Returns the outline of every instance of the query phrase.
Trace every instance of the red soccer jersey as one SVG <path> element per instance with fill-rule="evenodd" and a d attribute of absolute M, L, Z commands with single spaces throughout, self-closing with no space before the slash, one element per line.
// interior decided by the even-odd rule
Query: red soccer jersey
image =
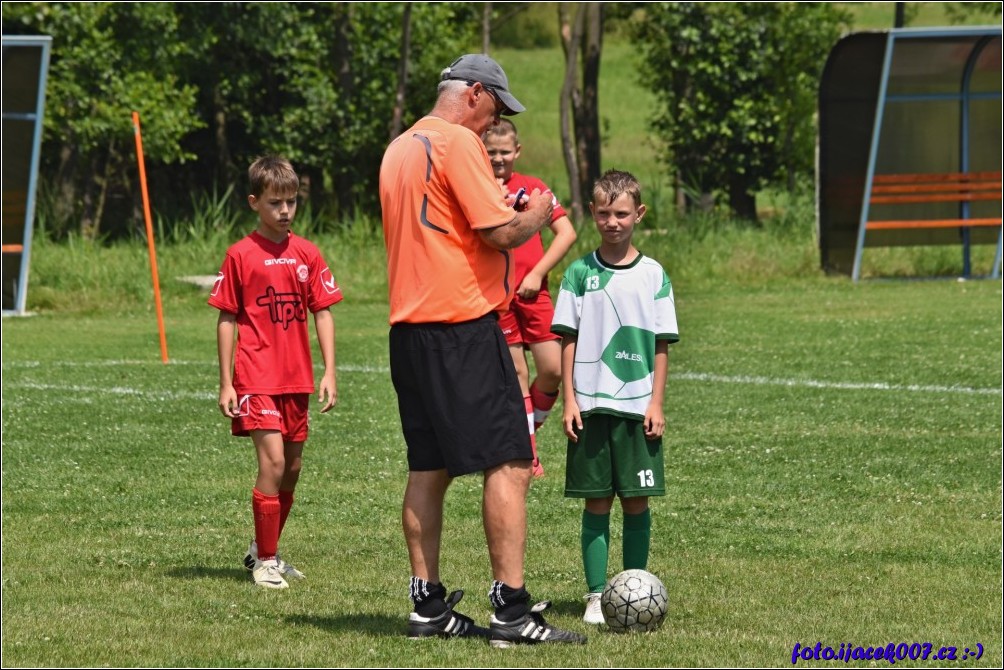
<path fill-rule="evenodd" d="M 517 288 L 529 271 L 533 269 L 545 254 L 541 236 L 539 231 L 517 248 L 513 250 L 514 261 L 514 283 Z M 566 216 L 566 212 L 546 184 L 538 178 L 513 172 L 509 180 L 505 185 L 509 193 L 515 195 L 521 187 L 526 189 L 528 195 L 536 188 L 552 197 L 553 210 L 551 218 L 552 223 L 563 216 Z M 547 288 L 546 275 L 541 288 Z"/>
<path fill-rule="evenodd" d="M 272 242 L 255 231 L 229 248 L 207 303 L 217 309 L 237 315 L 237 345 L 235 354 L 233 384 L 237 394 L 266 394 L 313 393 L 314 383 L 307 313 L 314 313 L 340 301 L 343 295 L 319 250 L 314 244 L 292 233 L 281 243 Z"/>

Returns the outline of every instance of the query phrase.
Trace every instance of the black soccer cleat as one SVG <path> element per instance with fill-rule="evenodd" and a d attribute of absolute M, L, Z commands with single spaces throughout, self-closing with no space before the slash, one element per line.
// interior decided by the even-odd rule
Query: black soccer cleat
<path fill-rule="evenodd" d="M 440 637 L 444 638 L 461 637 L 478 637 L 487 638 L 490 633 L 487 629 L 477 626 L 472 619 L 453 610 L 463 597 L 463 590 L 454 590 L 446 599 L 446 610 L 441 614 L 435 617 L 423 617 L 415 612 L 410 612 L 408 627 L 408 639 L 418 639 L 428 637 Z"/>
<path fill-rule="evenodd" d="M 551 606 L 550 601 L 544 601 L 534 605 L 528 613 L 513 622 L 505 622 L 498 619 L 493 614 L 490 624 L 490 645 L 497 648 L 505 648 L 517 644 L 537 644 L 546 643 L 585 644 L 587 640 L 586 636 L 573 632 L 560 629 L 550 625 L 544 619 L 541 612 Z"/>

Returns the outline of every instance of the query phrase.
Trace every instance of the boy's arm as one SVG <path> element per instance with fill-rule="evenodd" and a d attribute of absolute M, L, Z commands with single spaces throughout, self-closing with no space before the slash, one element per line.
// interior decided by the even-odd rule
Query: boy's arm
<path fill-rule="evenodd" d="M 578 405 L 576 401 L 573 383 L 573 370 L 577 340 L 577 336 L 566 334 L 562 338 L 561 361 L 561 367 L 563 402 L 563 426 L 565 434 L 572 442 L 577 442 L 578 436 L 574 429 L 582 430 L 582 421 Z"/>
<path fill-rule="evenodd" d="M 668 375 L 668 340 L 657 340 L 655 344 L 655 364 L 652 396 L 644 420 L 644 429 L 646 438 L 651 439 L 657 438 L 663 435 L 665 427 L 665 420 L 663 408 L 665 387 Z"/>
<path fill-rule="evenodd" d="M 564 257 L 576 241 L 577 236 L 573 225 L 567 216 L 561 216 L 550 224 L 554 237 L 541 259 L 525 277 L 517 289 L 517 294 L 521 299 L 529 300 L 536 297 L 546 276 Z"/>
<path fill-rule="evenodd" d="M 314 313 L 315 329 L 319 347 L 324 365 L 324 370 L 318 389 L 319 395 L 317 399 L 325 405 L 321 408 L 322 413 L 328 412 L 337 402 L 337 393 L 335 363 L 335 330 L 333 316 L 327 307 Z"/>
<path fill-rule="evenodd" d="M 219 396 L 218 405 L 222 413 L 226 416 L 232 418 L 236 415 L 238 408 L 238 397 L 233 386 L 232 369 L 235 344 L 236 324 L 236 314 L 220 311 L 217 326 L 217 342 L 219 366 Z"/>

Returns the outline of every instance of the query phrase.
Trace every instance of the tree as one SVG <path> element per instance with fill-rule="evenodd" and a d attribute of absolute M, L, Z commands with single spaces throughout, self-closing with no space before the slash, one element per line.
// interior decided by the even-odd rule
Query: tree
<path fill-rule="evenodd" d="M 92 238 L 107 232 L 117 236 L 142 228 L 132 138 L 131 110 L 140 111 L 151 196 L 155 209 L 192 207 L 192 194 L 206 192 L 214 185 L 240 183 L 251 160 L 264 152 L 284 153 L 296 165 L 312 204 L 325 208 L 332 219 L 377 213 L 376 185 L 380 160 L 395 123 L 404 128 L 433 105 L 440 70 L 476 39 L 480 10 L 471 3 L 67 3 L 27 2 L 2 4 L 4 31 L 9 34 L 47 34 L 53 37 L 40 176 L 59 193 L 57 214 Z M 124 202 L 126 211 L 110 215 L 108 203 Z M 102 221 L 119 224 L 119 229 L 103 230 Z M 232 190 L 243 201 L 244 185 Z M 421 49 L 401 49 L 410 40 Z"/>
<path fill-rule="evenodd" d="M 570 185 L 572 218 L 576 221 L 583 221 L 584 204 L 591 196 L 592 186 L 601 173 L 601 147 L 598 90 L 605 8 L 603 2 L 572 5 L 563 3 L 558 5 L 559 27 L 565 59 L 565 75 L 560 98 L 561 138 Z"/>
<path fill-rule="evenodd" d="M 814 149 L 814 109 L 819 77 L 830 49 L 851 17 L 831 3 L 658 3 L 645 6 L 643 18 L 631 24 L 644 54 L 643 82 L 655 93 L 659 106 L 651 125 L 665 145 L 664 159 L 674 172 L 690 206 L 707 194 L 725 191 L 732 211 L 741 218 L 756 221 L 756 192 L 770 184 L 794 181 L 794 175 L 812 172 Z"/>
<path fill-rule="evenodd" d="M 46 98 L 42 171 L 55 186 L 55 214 L 64 221 L 78 221 L 78 231 L 90 240 L 102 234 L 110 199 L 125 194 L 125 207 L 139 212 L 138 193 L 134 187 L 135 159 L 133 140 L 132 111 L 140 112 L 146 160 L 166 164 L 182 164 L 194 157 L 181 145 L 184 137 L 204 125 L 195 110 L 196 88 L 183 83 L 171 66 L 184 47 L 172 7 L 158 3 L 35 3 L 3 3 L 3 29 L 6 34 L 47 34 L 53 38 Z"/>

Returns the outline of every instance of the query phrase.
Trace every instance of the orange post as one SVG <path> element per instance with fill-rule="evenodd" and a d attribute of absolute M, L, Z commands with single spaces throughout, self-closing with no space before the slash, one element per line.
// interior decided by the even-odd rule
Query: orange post
<path fill-rule="evenodd" d="M 150 210 L 140 126 L 139 112 L 134 111 L 132 115 L 138 162 L 149 255 L 150 260 L 156 310 L 157 314 L 162 362 L 166 364 L 168 360 L 168 354 L 160 290 L 153 229 Z"/>

